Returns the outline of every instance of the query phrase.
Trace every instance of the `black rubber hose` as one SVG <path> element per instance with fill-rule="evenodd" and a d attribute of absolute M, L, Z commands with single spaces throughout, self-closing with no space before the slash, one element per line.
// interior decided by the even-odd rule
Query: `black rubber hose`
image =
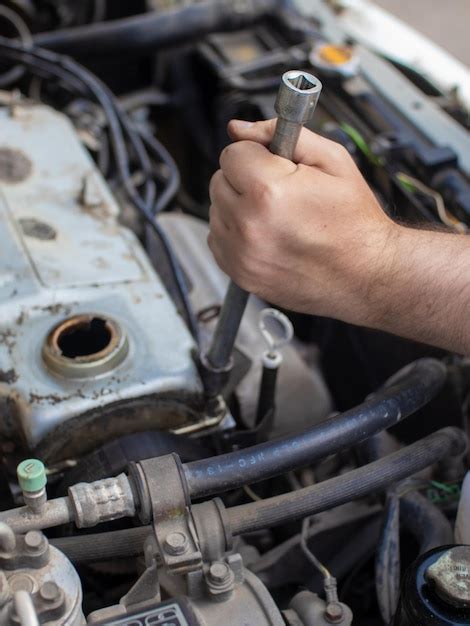
<path fill-rule="evenodd" d="M 373 463 L 313 486 L 269 499 L 227 509 L 225 513 L 225 519 L 233 535 L 269 528 L 280 524 L 316 514 L 357 499 L 382 491 L 394 483 L 405 479 L 448 456 L 463 454 L 466 447 L 466 438 L 463 432 L 456 428 L 445 428 L 412 445 Z M 97 534 L 81 535 L 50 540 L 51 544 L 62 551 L 74 562 L 91 561 L 133 557 L 142 553 L 145 539 L 153 532 L 151 526 L 140 527 Z"/>
<path fill-rule="evenodd" d="M 319 484 L 286 494 L 231 508 L 226 511 L 226 520 L 233 535 L 256 531 L 304 518 L 335 507 L 384 490 L 392 484 L 411 476 L 450 455 L 463 454 L 466 448 L 466 436 L 460 429 L 450 427 L 441 430 L 393 454 L 340 476 L 330 479 Z"/>
<path fill-rule="evenodd" d="M 270 478 L 308 465 L 320 459 L 361 442 L 381 431 L 393 426 L 425 405 L 438 393 L 446 380 L 446 367 L 439 361 L 432 359 L 422 359 L 406 367 L 393 377 L 393 383 L 385 389 L 381 390 L 362 404 L 342 414 L 329 419 L 300 433 L 215 457 L 185 464 L 184 468 L 190 495 L 194 498 L 212 495 Z"/>
<path fill-rule="evenodd" d="M 147 537 L 152 534 L 152 526 L 145 526 L 134 528 L 114 531 L 110 532 L 98 533 L 51 539 L 50 544 L 60 550 L 73 562 L 92 562 L 122 558 L 130 558 L 142 554 L 144 550 L 144 543 Z"/>
<path fill-rule="evenodd" d="M 167 47 L 188 43 L 195 39 L 213 32 L 224 32 L 240 29 L 253 23 L 262 17 L 285 5 L 282 0 L 251 0 L 242 12 L 233 10 L 231 3 L 212 0 L 193 4 L 176 10 L 161 12 L 151 12 L 121 19 L 78 27 L 37 34 L 32 38 L 35 45 L 76 56 L 116 54 L 130 54 L 138 52 L 154 51 Z"/>
<path fill-rule="evenodd" d="M 410 493 L 401 497 L 400 502 L 400 520 L 404 528 L 410 532 L 415 538 L 419 546 L 419 554 L 423 554 L 437 547 L 444 545 L 450 545 L 453 541 L 453 532 L 451 524 L 442 511 L 429 501 L 420 493 Z"/>
<path fill-rule="evenodd" d="M 441 510 L 418 491 L 407 492 L 407 482 L 397 490 L 400 502 L 400 522 L 404 529 L 411 533 L 419 546 L 419 554 L 423 554 L 439 546 L 451 544 L 453 539 L 453 530 L 450 522 Z M 400 449 L 400 444 L 390 433 L 382 432 L 367 441 L 364 445 L 364 452 L 369 463 Z"/>

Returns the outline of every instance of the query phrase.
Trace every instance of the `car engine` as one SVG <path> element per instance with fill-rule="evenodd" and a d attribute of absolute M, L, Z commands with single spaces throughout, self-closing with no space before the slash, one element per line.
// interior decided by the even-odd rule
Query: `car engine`
<path fill-rule="evenodd" d="M 470 624 L 470 486 L 468 454 L 470 363 L 467 357 L 337 321 L 280 310 L 235 286 L 217 266 L 207 246 L 210 181 L 228 139 L 227 123 L 233 118 L 250 121 L 279 118 L 271 151 L 290 159 L 302 125 L 345 146 L 387 213 L 411 225 L 466 233 L 470 225 L 470 117 L 456 90 L 445 92 L 423 72 L 331 31 L 341 9 L 325 1 L 325 11 L 306 13 L 292 0 L 10 0 L 0 3 L 0 620 L 2 626 L 199 626 L 448 625 Z"/>

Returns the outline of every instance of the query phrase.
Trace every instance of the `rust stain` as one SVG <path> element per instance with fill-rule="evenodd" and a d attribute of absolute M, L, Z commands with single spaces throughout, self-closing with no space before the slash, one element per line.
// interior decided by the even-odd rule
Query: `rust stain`
<path fill-rule="evenodd" d="M 31 392 L 29 395 L 29 404 L 48 404 L 54 406 L 66 402 L 75 398 L 84 398 L 86 397 L 80 389 L 79 389 L 74 392 L 70 394 L 65 396 L 61 396 L 58 394 L 52 394 L 42 395 Z"/>
<path fill-rule="evenodd" d="M 5 330 L 0 332 L 0 345 L 4 344 L 7 349 L 11 356 L 16 343 L 16 336 L 14 332 L 10 329 Z"/>
<path fill-rule="evenodd" d="M 57 237 L 57 231 L 50 225 L 34 218 L 23 218 L 18 221 L 25 236 L 43 241 L 54 241 Z"/>
<path fill-rule="evenodd" d="M 18 375 L 14 369 L 4 370 L 0 370 L 0 382 L 8 384 L 11 384 L 15 383 L 18 379 Z"/>
<path fill-rule="evenodd" d="M 0 150 L 0 180 L 6 183 L 20 183 L 27 179 L 31 175 L 33 168 L 32 162 L 24 153 L 19 150 L 8 147 L 2 147 Z"/>

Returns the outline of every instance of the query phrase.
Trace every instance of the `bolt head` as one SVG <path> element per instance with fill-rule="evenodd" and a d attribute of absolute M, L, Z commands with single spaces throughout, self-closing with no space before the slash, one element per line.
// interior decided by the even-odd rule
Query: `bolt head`
<path fill-rule="evenodd" d="M 58 600 L 61 593 L 60 589 L 55 582 L 51 581 L 47 581 L 40 587 L 39 594 L 42 599 L 47 602 L 53 602 Z"/>
<path fill-rule="evenodd" d="M 34 552 L 39 552 L 43 550 L 46 544 L 46 539 L 42 532 L 38 531 L 30 531 L 26 533 L 24 539 L 25 545 L 28 550 Z"/>
<path fill-rule="evenodd" d="M 344 613 L 341 604 L 334 602 L 330 602 L 327 606 L 325 612 L 325 618 L 331 623 L 339 623 L 342 621 Z"/>
<path fill-rule="evenodd" d="M 229 566 L 225 563 L 221 562 L 215 562 L 210 566 L 209 573 L 210 578 L 213 583 L 219 584 L 223 584 L 229 579 L 231 571 Z"/>
<path fill-rule="evenodd" d="M 175 556 L 181 555 L 185 553 L 188 547 L 188 540 L 186 536 L 183 532 L 173 532 L 169 533 L 165 539 L 164 546 L 165 551 L 170 554 Z"/>

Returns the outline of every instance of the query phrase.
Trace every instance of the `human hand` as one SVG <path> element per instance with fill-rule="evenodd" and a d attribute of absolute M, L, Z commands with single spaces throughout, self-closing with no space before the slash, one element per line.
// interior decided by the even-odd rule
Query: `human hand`
<path fill-rule="evenodd" d="M 398 228 L 383 211 L 348 153 L 342 146 L 304 129 L 302 133 L 292 162 L 270 153 L 268 149 L 275 129 L 275 120 L 251 124 L 237 121 L 230 122 L 229 132 L 234 142 L 223 151 L 220 160 L 220 169 L 213 177 L 210 188 L 211 205 L 209 245 L 219 266 L 241 287 L 276 305 L 296 311 L 334 317 L 355 323 L 367 324 L 373 314 L 369 297 L 375 281 L 380 279 L 382 267 L 393 259 L 394 234 Z"/>

